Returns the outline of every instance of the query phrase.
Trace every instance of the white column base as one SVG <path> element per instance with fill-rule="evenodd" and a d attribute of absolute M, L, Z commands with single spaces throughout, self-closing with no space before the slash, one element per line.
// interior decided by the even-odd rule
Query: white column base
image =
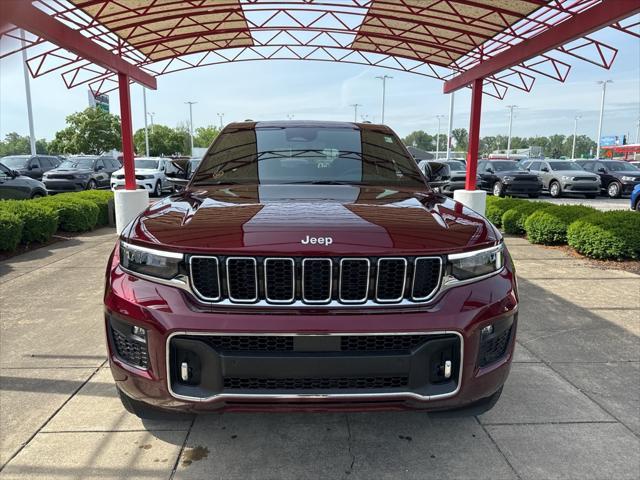
<path fill-rule="evenodd" d="M 484 216 L 486 212 L 486 200 L 487 192 L 482 190 L 454 190 L 454 200 L 459 202 Z"/>
<path fill-rule="evenodd" d="M 135 190 L 114 190 L 114 201 L 116 221 L 116 230 L 119 235 L 126 226 L 142 212 L 146 209 L 149 203 L 149 192 L 145 189 L 139 189 Z"/>

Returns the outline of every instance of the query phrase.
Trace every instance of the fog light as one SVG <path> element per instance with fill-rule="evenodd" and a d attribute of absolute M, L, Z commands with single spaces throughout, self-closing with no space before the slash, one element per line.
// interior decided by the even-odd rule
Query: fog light
<path fill-rule="evenodd" d="M 490 335 L 493 333 L 494 329 L 493 325 L 488 325 L 481 329 L 481 334 L 483 337 L 486 336 Z"/>
<path fill-rule="evenodd" d="M 444 366 L 444 376 L 447 380 L 448 379 L 451 377 L 452 369 L 452 364 L 450 360 L 446 360 Z"/>
<path fill-rule="evenodd" d="M 138 341 L 146 342 L 146 331 L 144 328 L 137 326 L 133 325 L 135 326 L 132 326 L 132 332 L 133 336 L 138 337 Z"/>
<path fill-rule="evenodd" d="M 181 363 L 180 373 L 182 381 L 186 382 L 189 381 L 190 376 L 189 367 L 186 361 Z"/>

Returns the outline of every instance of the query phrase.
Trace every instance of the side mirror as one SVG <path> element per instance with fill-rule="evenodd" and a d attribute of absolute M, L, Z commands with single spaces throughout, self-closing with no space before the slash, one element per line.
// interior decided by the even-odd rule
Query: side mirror
<path fill-rule="evenodd" d="M 493 169 L 494 168 L 488 167 L 486 170 L 487 173 L 491 173 L 491 174 L 495 173 Z"/>
<path fill-rule="evenodd" d="M 597 171 L 601 173 L 606 173 L 606 169 L 601 167 L 602 168 L 598 168 Z"/>
<path fill-rule="evenodd" d="M 28 168 L 28 170 L 34 170 L 38 169 L 38 166 L 34 164 L 30 164 Z"/>
<path fill-rule="evenodd" d="M 549 172 L 549 169 L 547 167 L 543 167 L 542 166 L 541 171 L 545 172 Z"/>
<path fill-rule="evenodd" d="M 10 176 L 13 178 L 15 178 L 19 176 L 20 176 L 20 174 L 19 172 L 15 170 L 11 170 L 10 172 Z"/>

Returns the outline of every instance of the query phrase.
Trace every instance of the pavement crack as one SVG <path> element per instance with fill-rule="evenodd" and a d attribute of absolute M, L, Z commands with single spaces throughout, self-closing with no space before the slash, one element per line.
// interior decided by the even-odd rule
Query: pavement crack
<path fill-rule="evenodd" d="M 352 447 L 352 442 L 353 438 L 350 424 L 349 415 L 345 412 L 345 417 L 348 436 L 347 440 L 348 442 L 348 453 L 351 459 L 351 461 L 348 467 L 344 472 L 346 476 L 350 476 L 353 471 L 354 466 L 356 458 L 353 452 Z M 345 478 L 347 477 L 342 477 Z"/>
<path fill-rule="evenodd" d="M 503 458 L 506 463 L 512 471 L 518 480 L 522 480 L 522 478 L 518 472 L 509 460 L 506 454 L 502 450 L 485 427 L 479 420 L 478 416 L 473 417 L 485 434 L 489 439 L 498 452 Z"/>
<path fill-rule="evenodd" d="M 178 453 L 177 457 L 170 474 L 169 480 L 173 480 L 177 470 L 181 458 L 185 449 L 192 430 L 194 424 L 197 417 L 198 416 L 194 414 L 186 434 L 184 440 Z"/>

